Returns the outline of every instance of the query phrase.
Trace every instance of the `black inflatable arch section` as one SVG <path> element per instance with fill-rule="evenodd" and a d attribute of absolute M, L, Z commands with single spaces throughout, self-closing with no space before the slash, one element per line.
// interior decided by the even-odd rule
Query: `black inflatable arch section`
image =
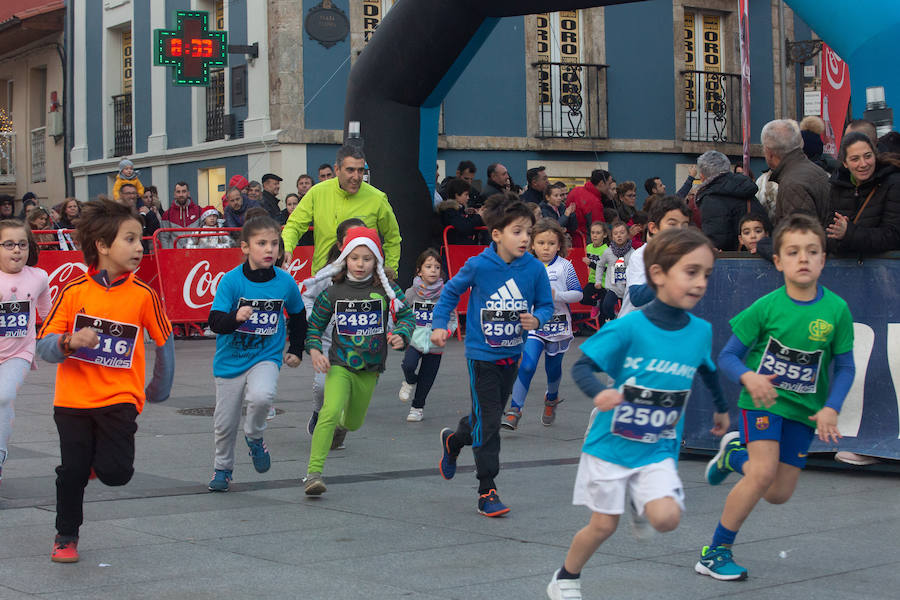
<path fill-rule="evenodd" d="M 395 211 L 403 238 L 400 268 L 401 281 L 409 281 L 413 274 L 415 259 L 430 241 L 432 210 L 431 203 L 437 147 L 438 119 L 441 101 L 501 17 L 505 17 L 626 3 L 640 0 L 446 0 L 399 0 L 391 9 L 354 65 L 349 76 L 345 109 L 345 137 L 349 121 L 360 121 L 372 184 L 387 193 Z"/>

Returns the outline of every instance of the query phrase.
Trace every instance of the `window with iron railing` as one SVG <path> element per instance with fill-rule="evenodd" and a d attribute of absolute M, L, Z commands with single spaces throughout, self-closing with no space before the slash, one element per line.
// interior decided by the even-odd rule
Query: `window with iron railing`
<path fill-rule="evenodd" d="M 114 152 L 113 156 L 122 156 L 131 154 L 133 150 L 132 133 L 132 97 L 131 93 L 117 95 L 112 97 L 113 103 L 114 125 Z"/>
<path fill-rule="evenodd" d="M 16 136 L 15 132 L 9 131 L 4 132 L 0 132 L 0 183 L 15 183 L 16 177 L 16 173 L 15 144 Z"/>
<path fill-rule="evenodd" d="M 606 71 L 608 65 L 571 62 L 537 62 L 532 65 L 537 72 L 538 92 L 538 126 L 537 137 L 546 138 L 558 137 L 563 138 L 607 138 Z"/>
<path fill-rule="evenodd" d="M 46 182 L 45 151 L 46 127 L 39 127 L 31 131 L 30 147 L 31 151 L 31 183 Z"/>
<path fill-rule="evenodd" d="M 692 70 L 686 70 L 681 73 L 684 79 L 686 93 L 685 98 L 685 114 L 686 124 L 684 140 L 688 141 L 740 143 L 741 139 L 741 78 L 739 74 Z"/>
<path fill-rule="evenodd" d="M 206 91 L 206 141 L 210 141 L 224 139 L 224 114 L 225 78 L 224 69 L 216 69 L 210 71 L 210 84 Z"/>

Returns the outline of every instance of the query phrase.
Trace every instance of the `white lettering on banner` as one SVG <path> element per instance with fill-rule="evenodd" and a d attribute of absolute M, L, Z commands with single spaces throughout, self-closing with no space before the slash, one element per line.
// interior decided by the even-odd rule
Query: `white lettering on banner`
<path fill-rule="evenodd" d="M 197 309 L 207 307 L 212 305 L 218 284 L 225 273 L 220 271 L 214 278 L 209 270 L 210 264 L 207 260 L 202 260 L 194 265 L 185 279 L 183 286 L 183 299 L 185 304 L 191 308 Z M 205 301 L 208 296 L 209 302 Z M 197 278 L 196 284 L 193 280 Z M 203 271 L 198 276 L 202 268 Z"/>
<path fill-rule="evenodd" d="M 838 427 L 842 436 L 857 437 L 861 425 L 864 397 L 864 388 L 867 369 L 874 345 L 875 335 L 874 330 L 868 325 L 861 323 L 854 323 L 854 340 L 853 357 L 856 368 L 855 378 L 842 406 L 838 421 Z M 888 337 L 890 341 L 891 324 L 888 324 Z M 890 362 L 890 349 L 888 354 Z"/>
<path fill-rule="evenodd" d="M 841 89 L 844 83 L 845 73 L 844 64 L 842 60 L 831 48 L 826 46 L 825 50 L 826 54 L 826 66 L 827 64 L 826 74 L 830 84 L 836 90 Z M 836 75 L 841 77 L 837 82 L 835 79 Z"/>
<path fill-rule="evenodd" d="M 73 277 L 73 271 L 77 268 L 83 273 L 87 271 L 87 266 L 79 262 L 68 262 L 61 265 L 49 273 L 49 289 L 51 301 L 55 299 L 61 286 L 62 287 L 76 277 Z"/>
<path fill-rule="evenodd" d="M 895 393 L 895 396 L 898 407 L 900 410 L 900 323 L 888 323 L 887 346 L 887 352 L 888 364 Z M 900 433 L 897 437 L 900 438 Z"/>
<path fill-rule="evenodd" d="M 307 264 L 309 260 L 302 260 L 298 258 L 294 258 L 287 268 L 287 272 L 295 279 L 297 278 L 296 276 Z"/>

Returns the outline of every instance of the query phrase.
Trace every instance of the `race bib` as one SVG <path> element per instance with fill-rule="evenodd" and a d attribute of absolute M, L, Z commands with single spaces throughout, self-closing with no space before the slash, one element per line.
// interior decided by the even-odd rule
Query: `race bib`
<path fill-rule="evenodd" d="M 0 337 L 27 337 L 30 315 L 30 300 L 0 302 Z"/>
<path fill-rule="evenodd" d="M 99 337 L 99 343 L 93 348 L 81 347 L 68 357 L 78 360 L 103 366 L 126 369 L 131 368 L 133 354 L 140 328 L 135 325 L 94 317 L 84 314 L 78 314 L 75 318 L 73 333 L 85 328 L 93 329 Z"/>
<path fill-rule="evenodd" d="M 519 317 L 519 311 L 511 310 L 497 310 L 481 309 L 481 324 L 486 343 L 492 347 L 508 347 L 523 344 L 522 334 L 523 330 Z"/>
<path fill-rule="evenodd" d="M 432 326 L 433 317 L 434 303 L 419 301 L 415 301 L 413 304 L 413 308 L 415 315 L 415 322 L 416 326 L 421 327 Z"/>
<path fill-rule="evenodd" d="M 383 305 L 381 299 L 370 299 L 368 300 L 338 300 L 335 304 L 335 324 L 338 334 L 348 336 L 370 336 L 384 333 L 383 314 Z"/>
<path fill-rule="evenodd" d="M 771 384 L 777 388 L 800 393 L 815 393 L 823 350 L 819 350 L 812 352 L 797 350 L 784 346 L 771 336 L 761 359 L 757 372 L 763 375 L 777 375 Z"/>
<path fill-rule="evenodd" d="M 269 336 L 277 332 L 279 320 L 283 313 L 283 300 L 263 299 L 251 299 L 239 298 L 238 308 L 249 306 L 254 310 L 247 320 L 240 324 L 241 325 L 235 331 L 254 335 Z"/>
<path fill-rule="evenodd" d="M 624 385 L 622 391 L 625 400 L 616 407 L 612 422 L 611 432 L 615 435 L 631 440 L 646 443 L 654 443 L 661 439 L 677 439 L 676 425 L 681 418 L 690 390 L 679 391 L 657 390 L 629 385 Z"/>
<path fill-rule="evenodd" d="M 614 283 L 619 284 L 624 284 L 626 281 L 626 272 L 627 266 L 623 258 L 618 258 L 614 266 Z"/>
<path fill-rule="evenodd" d="M 563 313 L 558 314 L 554 314 L 552 318 L 544 324 L 542 328 L 535 333 L 540 336 L 547 336 L 568 335 L 571 331 L 568 314 Z"/>

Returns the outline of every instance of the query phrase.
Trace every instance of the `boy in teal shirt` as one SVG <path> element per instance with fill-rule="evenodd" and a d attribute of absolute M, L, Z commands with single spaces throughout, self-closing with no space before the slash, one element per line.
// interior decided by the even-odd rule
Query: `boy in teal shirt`
<path fill-rule="evenodd" d="M 731 547 L 740 527 L 762 497 L 772 504 L 782 504 L 792 496 L 817 427 L 821 441 L 837 443 L 840 436 L 837 426 L 838 413 L 854 379 L 853 344 L 853 320 L 846 302 L 817 282 L 825 263 L 825 236 L 820 224 L 809 216 L 798 214 L 784 218 L 775 231 L 773 242 L 775 267 L 784 273 L 785 285 L 762 297 L 731 320 L 733 335 L 719 356 L 719 367 L 727 376 L 743 385 L 738 404 L 741 410 L 740 431 L 724 435 L 717 455 L 708 463 L 706 477 L 710 485 L 718 485 L 733 471 L 744 475 L 728 495 L 722 515 L 710 545 L 703 548 L 694 571 L 721 580 L 744 580 L 748 570 L 732 561 Z M 834 360 L 834 377 L 829 388 L 829 366 Z"/>

